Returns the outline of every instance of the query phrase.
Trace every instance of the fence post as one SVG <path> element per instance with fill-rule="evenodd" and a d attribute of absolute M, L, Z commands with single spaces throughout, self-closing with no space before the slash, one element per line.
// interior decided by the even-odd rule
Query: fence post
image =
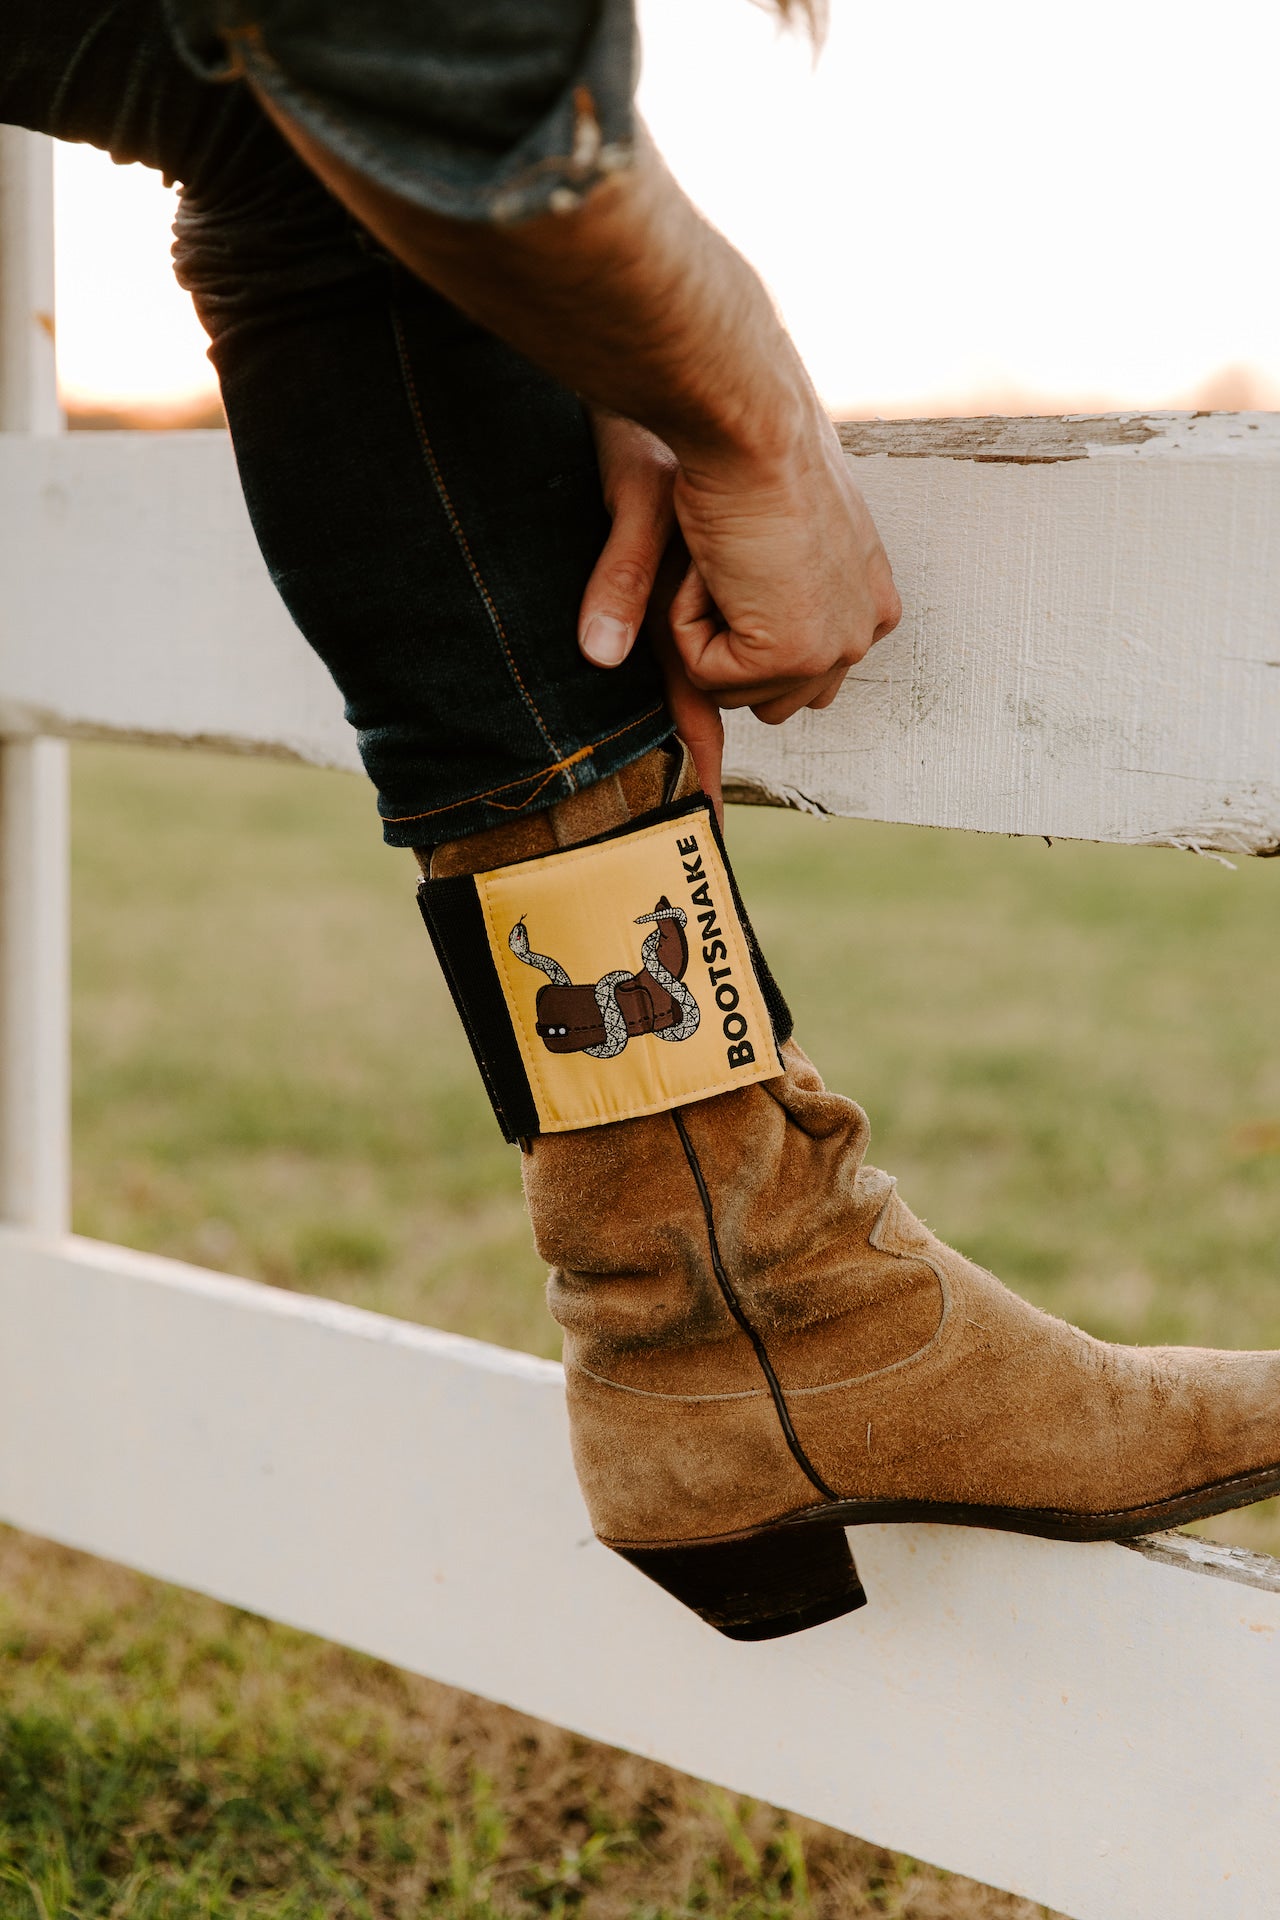
<path fill-rule="evenodd" d="M 0 737 L 0 1219 L 50 1233 L 65 1232 L 69 1219 L 69 916 L 67 748 L 53 738 Z M 60 431 L 53 336 L 54 298 L 52 142 L 17 129 L 0 128 L 0 431 L 39 436 Z"/>

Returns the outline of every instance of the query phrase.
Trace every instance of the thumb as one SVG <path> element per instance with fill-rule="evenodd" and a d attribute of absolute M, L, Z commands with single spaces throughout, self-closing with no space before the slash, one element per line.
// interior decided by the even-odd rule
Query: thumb
<path fill-rule="evenodd" d="M 671 528 L 672 514 L 651 487 L 636 486 L 627 489 L 616 502 L 611 530 L 584 592 L 578 626 L 580 651 L 595 665 L 608 668 L 620 665 L 630 652 L 643 624 Z"/>

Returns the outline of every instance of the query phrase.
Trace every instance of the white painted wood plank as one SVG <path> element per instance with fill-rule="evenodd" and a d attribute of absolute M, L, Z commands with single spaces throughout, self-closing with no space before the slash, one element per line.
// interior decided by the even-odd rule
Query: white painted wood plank
<path fill-rule="evenodd" d="M 1086 1920 L 1262 1920 L 1280 1913 L 1280 1565 L 1169 1536 L 1140 1553 L 924 1527 L 858 1529 L 853 1539 L 872 1602 L 861 1614 L 780 1643 L 747 1648 L 720 1639 L 592 1541 L 569 1461 L 558 1368 L 520 1355 L 93 1243 L 0 1234 L 0 1514 L 12 1522 L 370 1651 L 389 1660 L 1036 1898 Z"/>
<path fill-rule="evenodd" d="M 69 899 L 66 747 L 58 740 L 28 738 L 0 743 L 0 1217 L 53 1232 L 69 1223 Z M 0 127 L 0 428 L 35 436 L 55 435 L 61 427 L 53 346 L 54 291 L 52 146 L 49 141 L 17 129 Z"/>
<path fill-rule="evenodd" d="M 53 143 L 46 138 L 14 127 L 0 126 L 0 432 L 56 434 L 63 423 L 57 393 L 55 356 Z"/>
<path fill-rule="evenodd" d="M 70 1152 L 69 970 L 70 944 L 68 777 L 66 745 L 55 738 L 0 741 L 0 1218 L 48 1233 L 63 1232 L 69 1224 Z"/>
<path fill-rule="evenodd" d="M 1114 416 L 1098 421 L 927 422 L 847 430 L 846 439 L 896 566 L 908 612 L 901 629 L 858 668 L 834 708 L 770 730 L 743 715 L 730 722 L 729 776 L 739 794 L 862 816 L 1001 831 L 1266 852 L 1280 845 L 1280 416 Z M 76 435 L 60 446 L 0 445 L 0 727 L 180 737 L 354 767 L 355 754 L 332 688 L 278 607 L 254 549 L 223 436 Z"/>
<path fill-rule="evenodd" d="M 725 777 L 738 787 L 837 814 L 1002 832 L 1164 844 L 1251 853 L 1280 849 L 1280 416 L 1124 416 L 1092 421 L 947 421 L 850 428 L 844 435 L 900 580 L 906 612 L 901 628 L 854 669 L 834 706 L 770 730 L 745 713 L 730 720 Z"/>
<path fill-rule="evenodd" d="M 74 434 L 49 445 L 0 437 L 0 730 L 168 739 L 248 751 L 278 751 L 323 765 L 359 769 L 358 755 L 335 688 L 278 600 L 256 548 L 225 433 Z"/>

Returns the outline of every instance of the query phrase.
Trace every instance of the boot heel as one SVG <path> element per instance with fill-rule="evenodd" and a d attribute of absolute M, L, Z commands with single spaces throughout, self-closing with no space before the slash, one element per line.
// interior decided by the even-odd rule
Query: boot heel
<path fill-rule="evenodd" d="M 866 1604 L 866 1597 L 855 1567 L 844 1528 L 837 1525 L 802 1524 L 743 1539 L 688 1547 L 615 1549 L 627 1561 L 727 1637 L 746 1642 L 782 1637 L 833 1620 Z"/>

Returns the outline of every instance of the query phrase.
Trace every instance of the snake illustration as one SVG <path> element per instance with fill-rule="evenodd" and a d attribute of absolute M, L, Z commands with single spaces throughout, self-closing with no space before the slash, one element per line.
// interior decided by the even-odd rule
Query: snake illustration
<path fill-rule="evenodd" d="M 670 995 L 683 1014 L 679 1024 L 659 1031 L 657 1037 L 665 1042 L 681 1042 L 691 1037 L 700 1024 L 700 1010 L 693 994 L 657 958 L 662 929 L 654 924 L 641 949 L 644 968 Z M 594 984 L 593 994 L 605 1028 L 606 1042 L 582 1050 L 590 1057 L 603 1060 L 615 1058 L 627 1047 L 629 1036 L 625 1018 L 618 1003 L 616 988 L 633 977 L 631 970 L 623 969 L 607 973 Z M 556 960 L 531 949 L 524 921 L 520 919 L 512 929 L 507 942 L 518 960 L 544 973 L 552 984 L 563 987 L 573 985 L 568 975 Z M 688 917 L 682 908 L 667 906 L 637 917 L 634 924 L 656 923 L 668 919 L 676 919 L 683 929 Z"/>
<path fill-rule="evenodd" d="M 558 962 L 548 956 L 533 951 L 530 947 L 525 923 L 522 918 L 511 930 L 508 941 L 511 951 L 524 963 L 544 973 L 553 984 L 566 987 L 572 984 L 569 976 Z"/>

